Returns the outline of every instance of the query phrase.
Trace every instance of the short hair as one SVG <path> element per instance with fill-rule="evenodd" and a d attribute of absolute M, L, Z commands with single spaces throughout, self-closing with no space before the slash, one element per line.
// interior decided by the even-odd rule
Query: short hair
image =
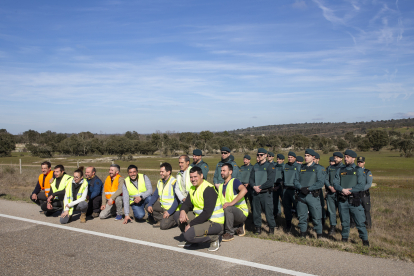
<path fill-rule="evenodd" d="M 56 169 L 60 169 L 60 171 L 65 171 L 64 166 L 59 164 L 60 165 L 57 165 L 53 168 Z"/>
<path fill-rule="evenodd" d="M 129 173 L 129 170 L 134 169 L 136 169 L 138 172 L 138 170 L 137 166 L 136 166 L 132 164 L 128 166 L 127 170 Z"/>
<path fill-rule="evenodd" d="M 84 167 L 82 166 L 80 167 L 73 172 L 75 173 L 79 173 L 82 178 L 84 174 L 83 173 Z"/>
<path fill-rule="evenodd" d="M 190 159 L 188 155 L 181 155 L 179 158 L 179 159 L 184 158 L 185 160 L 185 162 L 190 162 Z"/>
<path fill-rule="evenodd" d="M 87 168 L 92 168 L 92 172 L 95 173 L 96 173 L 96 168 L 92 166 L 91 166 Z"/>
<path fill-rule="evenodd" d="M 111 163 L 110 168 L 113 167 L 117 169 L 119 172 L 120 170 L 120 166 L 116 164 L 112 164 Z"/>
<path fill-rule="evenodd" d="M 196 167 L 192 167 L 190 170 L 190 173 L 195 173 L 196 172 L 201 176 L 202 175 L 202 171 L 200 167 L 194 166 Z"/>
<path fill-rule="evenodd" d="M 232 165 L 228 163 L 224 163 L 222 166 L 222 167 L 226 167 L 224 166 L 229 167 L 227 168 L 231 171 L 233 171 L 233 166 Z"/>
<path fill-rule="evenodd" d="M 170 163 L 165 162 L 161 164 L 160 167 L 160 168 L 164 167 L 167 172 L 172 172 L 172 167 Z"/>
<path fill-rule="evenodd" d="M 47 165 L 50 170 L 51 166 L 51 163 L 47 161 L 45 161 L 40 164 L 42 165 L 40 166 Z"/>

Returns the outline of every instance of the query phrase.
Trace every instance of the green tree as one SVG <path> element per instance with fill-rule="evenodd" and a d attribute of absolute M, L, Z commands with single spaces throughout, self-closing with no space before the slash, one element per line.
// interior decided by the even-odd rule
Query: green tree
<path fill-rule="evenodd" d="M 368 134 L 367 132 L 367 137 L 370 142 L 371 143 L 373 148 L 375 151 L 379 151 L 382 148 L 388 145 L 389 141 L 388 133 L 384 130 L 369 130 Z"/>
<path fill-rule="evenodd" d="M 372 146 L 368 138 L 363 138 L 358 142 L 357 147 L 359 151 L 363 151 L 364 152 L 369 151 L 369 150 L 371 147 Z"/>
<path fill-rule="evenodd" d="M 398 145 L 399 151 L 403 153 L 402 156 L 409 157 L 413 156 L 413 154 L 412 152 L 414 148 L 414 140 L 410 139 L 403 139 L 399 141 Z"/>
<path fill-rule="evenodd" d="M 120 158 L 127 153 L 129 153 L 133 151 L 133 145 L 131 141 L 127 138 L 124 136 L 119 136 L 111 135 L 105 142 L 105 149 L 108 154 L 112 154 L 116 155 Z"/>
<path fill-rule="evenodd" d="M 348 148 L 348 144 L 343 138 L 342 140 L 341 138 L 337 140 L 337 146 L 339 151 L 343 151 L 347 146 Z"/>
<path fill-rule="evenodd" d="M 1 129 L 0 132 L 0 157 L 4 157 L 11 156 L 11 151 L 14 150 L 15 150 L 15 139 L 13 135 L 9 133 L 4 129 Z"/>

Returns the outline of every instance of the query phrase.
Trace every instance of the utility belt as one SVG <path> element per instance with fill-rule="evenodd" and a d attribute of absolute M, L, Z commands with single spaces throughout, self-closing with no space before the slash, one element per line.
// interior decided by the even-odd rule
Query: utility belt
<path fill-rule="evenodd" d="M 361 192 L 361 197 L 369 197 L 370 195 L 370 193 L 369 188 L 368 190 Z"/>
<path fill-rule="evenodd" d="M 267 188 L 269 189 L 262 190 L 258 193 L 255 194 L 263 194 L 267 193 L 271 194 L 273 192 L 273 188 Z"/>
<path fill-rule="evenodd" d="M 271 188 L 273 192 L 275 192 L 279 190 L 279 189 L 283 189 L 283 182 L 276 182 L 275 184 L 274 182 L 274 186 L 275 187 Z"/>
<path fill-rule="evenodd" d="M 293 187 L 289 186 L 283 186 L 283 189 L 288 190 L 292 190 L 296 191 L 297 190 Z"/>
<path fill-rule="evenodd" d="M 308 194 L 305 195 L 302 191 L 295 189 L 295 198 L 296 204 L 299 200 L 300 201 L 304 203 L 306 203 L 305 200 L 304 200 L 298 195 L 302 194 L 306 196 L 306 195 L 311 194 L 314 198 L 318 198 L 320 193 L 320 190 L 317 190 L 309 191 Z"/>
<path fill-rule="evenodd" d="M 363 192 L 351 193 L 351 194 L 347 196 L 342 194 L 343 193 L 338 192 L 337 195 L 338 201 L 342 203 L 344 203 L 348 201 L 349 204 L 355 207 L 357 207 L 361 205 L 361 199 L 362 195 L 361 194 L 365 192 Z"/>

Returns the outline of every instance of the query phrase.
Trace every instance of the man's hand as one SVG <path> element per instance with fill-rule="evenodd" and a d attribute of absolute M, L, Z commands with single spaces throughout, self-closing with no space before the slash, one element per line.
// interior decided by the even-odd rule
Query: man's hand
<path fill-rule="evenodd" d="M 108 199 L 107 203 L 109 206 L 113 205 L 113 201 L 110 197 L 110 199 Z"/>
<path fill-rule="evenodd" d="M 181 201 L 185 202 L 186 198 L 182 198 L 184 199 Z"/>
<path fill-rule="evenodd" d="M 37 200 L 37 195 L 36 194 L 32 194 L 31 198 L 34 200 Z"/>
<path fill-rule="evenodd" d="M 256 193 L 260 193 L 261 192 L 261 188 L 260 190 L 259 186 L 254 186 L 253 189 L 254 189 Z"/>
<path fill-rule="evenodd" d="M 51 203 L 52 199 L 53 201 L 54 196 L 52 195 L 48 197 L 47 202 L 50 203 Z"/>
<path fill-rule="evenodd" d="M 61 214 L 61 218 L 66 218 L 64 217 L 68 216 L 69 211 L 65 211 Z"/>
<path fill-rule="evenodd" d="M 147 209 L 148 212 L 152 214 L 153 212 L 153 207 L 152 206 L 148 206 Z"/>
<path fill-rule="evenodd" d="M 223 209 L 224 209 L 229 206 L 233 206 L 231 203 L 227 202 L 223 205 Z"/>
<path fill-rule="evenodd" d="M 188 217 L 186 213 L 184 213 L 186 212 L 182 210 L 181 212 L 180 210 L 180 215 L 179 219 L 181 223 L 184 223 L 188 221 Z"/>
<path fill-rule="evenodd" d="M 347 188 L 349 189 L 344 189 L 343 188 L 342 193 L 347 196 L 351 194 L 350 190 L 352 190 L 352 188 Z"/>
<path fill-rule="evenodd" d="M 244 184 L 243 184 L 247 189 L 248 187 L 248 183 Z"/>
<path fill-rule="evenodd" d="M 333 193 L 337 192 L 336 191 L 333 186 L 329 186 L 330 191 Z"/>
<path fill-rule="evenodd" d="M 219 186 L 222 184 L 215 184 L 216 189 L 219 189 Z"/>
<path fill-rule="evenodd" d="M 47 203 L 47 209 L 52 210 L 53 208 L 52 204 L 51 203 Z"/>
<path fill-rule="evenodd" d="M 105 209 L 105 205 L 102 205 L 100 208 L 101 211 Z"/>
<path fill-rule="evenodd" d="M 186 225 L 184 232 L 186 232 L 190 227 L 190 225 Z"/>
<path fill-rule="evenodd" d="M 309 189 L 306 187 L 304 187 L 300 189 L 301 193 L 304 195 L 308 195 L 309 193 Z"/>
<path fill-rule="evenodd" d="M 86 199 L 89 201 L 89 196 L 88 194 Z"/>
<path fill-rule="evenodd" d="M 141 200 L 141 198 L 139 195 L 138 197 L 134 197 L 134 203 L 138 204 Z"/>
<path fill-rule="evenodd" d="M 125 215 L 125 217 L 123 223 L 123 224 L 127 224 L 130 220 L 132 223 L 132 220 L 129 215 Z"/>
<path fill-rule="evenodd" d="M 169 218 L 170 214 L 169 215 L 168 211 L 164 211 L 163 216 L 164 219 Z"/>

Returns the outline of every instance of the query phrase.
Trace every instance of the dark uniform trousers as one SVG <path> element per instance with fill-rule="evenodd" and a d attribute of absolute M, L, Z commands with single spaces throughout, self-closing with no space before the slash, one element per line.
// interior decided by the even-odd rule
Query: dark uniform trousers
<path fill-rule="evenodd" d="M 55 212 L 62 209 L 63 205 L 63 201 L 57 200 L 52 200 L 51 204 L 52 204 L 53 209 L 51 210 L 47 209 L 47 201 L 43 202 L 42 206 L 41 204 L 41 208 L 45 213 L 45 215 L 50 215 Z"/>
<path fill-rule="evenodd" d="M 350 226 L 350 217 L 354 220 L 359 233 L 360 238 L 365 241 L 368 240 L 368 236 L 367 231 L 365 225 L 365 216 L 363 207 L 360 205 L 356 207 L 351 205 L 348 201 L 342 202 L 338 201 L 338 206 L 340 218 L 342 226 L 342 238 L 347 240 L 349 236 Z"/>
<path fill-rule="evenodd" d="M 30 195 L 30 200 L 39 206 L 40 206 L 45 202 L 47 201 L 47 198 L 44 191 L 40 191 L 37 195 L 37 200 L 34 200 L 32 199 L 32 195 Z"/>
<path fill-rule="evenodd" d="M 336 226 L 337 224 L 336 209 L 337 211 L 338 206 L 337 197 L 336 193 L 332 193 L 329 189 L 326 190 L 328 190 L 326 194 L 327 208 L 327 216 L 329 217 L 330 225 L 332 226 Z"/>
<path fill-rule="evenodd" d="M 283 194 L 284 190 L 280 184 L 278 191 L 273 192 L 273 203 L 274 209 L 273 214 L 275 218 L 281 215 L 281 204 L 279 198 L 282 200 L 283 200 Z"/>
<path fill-rule="evenodd" d="M 152 209 L 153 207 L 153 212 L 152 214 L 155 221 L 160 222 L 160 229 L 162 230 L 166 230 L 171 228 L 175 226 L 176 225 L 176 221 L 174 219 L 174 215 L 176 212 L 171 215 L 167 218 L 163 218 L 164 212 L 169 210 L 162 208 L 161 204 L 159 200 L 158 200 L 153 204 Z M 148 205 L 146 208 L 146 209 L 148 213 Z"/>
<path fill-rule="evenodd" d="M 209 220 L 200 224 L 191 227 L 185 232 L 185 228 L 195 217 L 194 213 L 191 211 L 187 213 L 189 221 L 185 223 L 181 223 L 179 219 L 180 215 L 180 212 L 174 212 L 174 219 L 178 225 L 182 233 L 184 240 L 189 243 L 197 243 L 214 242 L 219 239 L 219 235 L 223 234 L 224 225 L 222 224 L 216 223 Z"/>
<path fill-rule="evenodd" d="M 89 216 L 94 212 L 95 213 L 100 213 L 100 208 L 102 204 L 102 197 L 103 196 L 99 195 L 92 199 L 89 199 L 88 204 L 88 209 L 86 215 Z"/>
<path fill-rule="evenodd" d="M 262 223 L 261 213 L 263 209 L 264 211 L 267 222 L 270 228 L 274 228 L 276 227 L 276 223 L 273 214 L 273 193 L 266 192 L 258 194 L 255 192 L 253 192 L 253 211 L 252 209 L 253 215 L 253 220 L 255 227 L 261 227 Z"/>
<path fill-rule="evenodd" d="M 320 200 L 319 196 L 315 198 L 311 193 L 306 195 L 299 193 L 298 196 L 297 209 L 299 220 L 298 226 L 299 226 L 301 232 L 303 233 L 307 231 L 308 223 L 307 221 L 308 217 L 308 211 L 309 211 L 314 227 L 315 232 L 318 234 L 322 234 L 322 225 L 321 220 L 322 214 Z"/>
<path fill-rule="evenodd" d="M 292 214 L 292 207 L 296 209 L 295 194 L 295 189 L 292 187 L 285 187 L 284 189 L 282 201 L 283 206 L 284 210 L 285 218 L 287 221 L 291 221 L 293 217 Z"/>
<path fill-rule="evenodd" d="M 362 207 L 363 205 L 366 220 L 365 223 L 367 228 L 370 229 L 372 225 L 371 219 L 370 208 L 371 205 L 370 200 L 370 195 L 369 190 L 365 191 L 364 191 L 362 196 L 361 199 Z"/>

